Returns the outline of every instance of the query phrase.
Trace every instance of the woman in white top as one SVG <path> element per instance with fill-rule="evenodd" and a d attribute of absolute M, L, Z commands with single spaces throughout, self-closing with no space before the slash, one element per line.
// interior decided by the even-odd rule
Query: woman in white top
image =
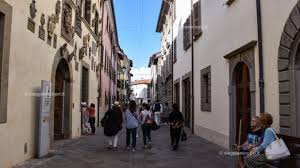
<path fill-rule="evenodd" d="M 150 110 L 150 106 L 149 105 L 144 103 L 142 106 L 143 111 L 141 112 L 140 116 L 142 128 L 143 137 L 144 147 L 145 149 L 150 148 L 152 147 L 151 142 L 151 127 L 153 122 L 153 118 L 152 114 Z"/>

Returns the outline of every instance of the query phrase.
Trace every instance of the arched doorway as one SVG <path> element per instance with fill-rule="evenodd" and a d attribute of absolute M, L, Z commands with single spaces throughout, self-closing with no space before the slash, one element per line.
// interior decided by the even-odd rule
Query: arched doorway
<path fill-rule="evenodd" d="M 236 111 L 235 109 L 236 115 L 236 119 L 235 124 L 236 122 L 235 129 L 236 127 L 235 136 L 235 140 L 238 144 L 239 141 L 241 144 L 246 141 L 247 137 L 247 133 L 248 133 L 250 129 L 251 113 L 251 104 L 250 83 L 250 77 L 249 70 L 248 66 L 244 63 L 239 63 L 236 67 L 234 73 L 236 104 Z"/>
<path fill-rule="evenodd" d="M 70 137 L 70 109 L 70 77 L 70 71 L 68 66 L 68 62 L 64 59 L 61 59 L 58 64 L 56 71 L 55 78 L 55 88 L 54 109 L 54 140 L 66 139 Z"/>
<path fill-rule="evenodd" d="M 229 94 L 230 126 L 230 141 L 229 143 L 232 148 L 234 144 L 238 144 L 238 140 L 243 141 L 245 140 L 250 127 L 251 117 L 256 116 L 256 93 L 255 72 L 255 68 L 254 49 L 256 42 L 246 47 L 242 47 L 232 52 L 229 57 L 225 57 L 229 60 L 229 73 L 230 77 L 229 86 Z M 241 131 L 241 139 L 239 138 Z M 240 122 L 241 124 L 241 130 L 240 127 Z"/>
<path fill-rule="evenodd" d="M 280 129 L 280 133 L 286 135 L 300 137 L 300 74 L 300 24 L 299 20 L 300 16 L 299 7 L 299 3 L 294 7 L 289 16 L 284 27 L 282 35 L 278 52 L 278 72 L 279 94 L 279 103 Z"/>

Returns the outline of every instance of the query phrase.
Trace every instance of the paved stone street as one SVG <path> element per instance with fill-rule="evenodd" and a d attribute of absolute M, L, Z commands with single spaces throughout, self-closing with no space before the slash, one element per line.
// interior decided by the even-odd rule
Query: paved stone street
<path fill-rule="evenodd" d="M 206 168 L 220 168 L 218 167 L 228 168 L 233 167 L 229 157 L 224 157 L 218 154 L 220 151 L 224 151 L 224 149 L 196 136 L 190 135 L 188 137 L 188 141 L 182 143 L 178 151 L 172 151 L 169 145 L 170 144 L 168 128 L 166 127 L 160 129 L 152 134 L 153 140 L 153 148 L 150 150 L 146 150 L 142 149 L 142 142 L 141 133 L 139 129 L 139 137 L 137 140 L 137 148 L 136 152 L 126 151 L 124 150 L 125 142 L 124 128 L 122 131 L 119 140 L 120 148 L 116 151 L 109 151 L 105 148 L 107 144 L 107 140 L 99 129 L 96 136 L 86 136 L 76 140 L 70 140 L 66 142 L 60 141 L 55 147 L 60 149 L 54 151 L 55 155 L 52 157 L 44 159 L 34 159 L 16 168 L 95 168 L 172 168 L 197 168 L 201 167 Z"/>

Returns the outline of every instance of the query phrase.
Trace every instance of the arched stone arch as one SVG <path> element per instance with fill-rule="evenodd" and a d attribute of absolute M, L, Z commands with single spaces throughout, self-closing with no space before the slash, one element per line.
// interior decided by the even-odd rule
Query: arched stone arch
<path fill-rule="evenodd" d="M 300 130 L 299 126 L 300 122 L 299 116 L 300 111 L 298 106 L 298 113 L 297 110 L 297 106 L 300 100 L 297 100 L 297 89 L 299 89 L 299 80 L 297 83 L 296 76 L 298 68 L 297 65 L 298 60 L 295 58 L 299 58 L 300 50 L 299 45 L 300 47 L 300 1 L 298 1 L 289 16 L 284 27 L 280 42 L 278 60 L 279 84 L 279 104 L 280 108 L 279 112 L 280 118 L 280 133 L 283 134 L 293 136 L 300 136 Z M 296 125 L 298 120 L 298 126 Z"/>
<path fill-rule="evenodd" d="M 60 69 L 63 74 L 64 77 L 66 82 L 66 93 L 64 93 L 64 96 L 67 96 L 67 106 L 69 118 L 68 128 L 69 128 L 68 132 L 68 136 L 69 138 L 72 134 L 72 102 L 73 102 L 72 98 L 73 92 L 72 93 L 73 87 L 73 71 L 71 62 L 68 62 L 69 54 L 68 50 L 67 49 L 67 45 L 65 44 L 64 46 L 60 47 L 58 51 L 56 52 L 52 66 L 51 79 L 51 93 L 55 93 L 55 83 L 57 70 Z M 49 132 L 50 136 L 50 145 L 52 146 L 54 143 L 54 119 L 55 101 L 55 97 L 53 94 L 51 98 L 51 101 L 50 118 L 51 116 Z"/>

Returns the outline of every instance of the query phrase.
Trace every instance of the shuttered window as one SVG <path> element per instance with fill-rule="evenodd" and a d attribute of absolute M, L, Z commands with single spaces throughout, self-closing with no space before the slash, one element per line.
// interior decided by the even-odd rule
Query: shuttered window
<path fill-rule="evenodd" d="M 184 24 L 183 33 L 183 44 L 184 50 L 187 50 L 191 45 L 191 17 L 189 17 Z"/>
<path fill-rule="evenodd" d="M 193 35 L 195 40 L 197 39 L 201 36 L 202 32 L 202 30 L 201 25 L 202 27 L 201 21 L 202 23 L 201 18 L 201 0 L 200 0 L 194 4 L 193 7 Z"/>
<path fill-rule="evenodd" d="M 88 23 L 89 25 L 91 21 L 91 0 L 86 0 L 85 3 L 85 13 L 84 17 L 85 19 Z"/>

